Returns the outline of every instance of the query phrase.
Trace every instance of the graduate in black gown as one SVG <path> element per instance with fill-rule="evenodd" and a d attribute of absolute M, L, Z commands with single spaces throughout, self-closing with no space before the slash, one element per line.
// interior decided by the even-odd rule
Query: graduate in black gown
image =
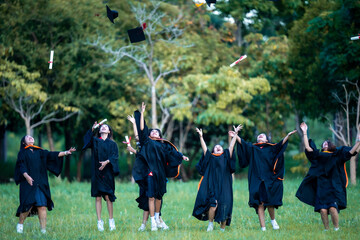
<path fill-rule="evenodd" d="M 143 218 L 141 226 L 138 229 L 138 231 L 144 231 L 146 230 L 146 226 L 149 216 L 149 201 L 147 195 L 148 188 L 147 179 L 137 179 L 136 182 L 138 184 L 139 188 L 139 197 L 135 200 L 138 202 L 138 206 L 142 211 L 143 209 Z M 133 124 L 133 128 L 136 142 L 137 150 L 130 146 L 127 147 L 127 150 L 135 154 L 135 157 L 139 155 L 136 154 L 141 151 L 141 146 L 138 133 L 138 128 L 140 128 L 136 125 L 136 121 L 133 115 L 128 115 L 127 119 Z M 165 230 L 169 228 L 168 227 L 162 219 L 161 216 L 161 212 L 160 210 L 159 219 L 160 223 L 161 223 L 159 227 Z M 140 112 L 137 111 L 136 113 L 139 117 Z M 134 160 L 137 162 L 140 160 Z M 145 170 L 148 167 L 144 167 Z M 163 200 L 162 203 L 163 205 Z"/>
<path fill-rule="evenodd" d="M 141 149 L 137 154 L 136 160 L 133 167 L 133 177 L 136 182 L 143 181 L 147 181 L 147 188 L 146 195 L 148 199 L 149 211 L 151 222 L 151 230 L 156 231 L 160 228 L 168 228 L 160 218 L 160 210 L 163 196 L 166 192 L 166 186 L 167 178 L 174 178 L 178 177 L 181 163 L 184 160 L 188 161 L 188 158 L 181 153 L 177 149 L 173 144 L 166 140 L 161 138 L 161 131 L 158 129 L 148 129 L 144 120 L 144 112 L 147 106 L 142 102 L 141 112 L 136 111 L 134 114 L 136 123 L 139 128 L 138 130 Z"/>
<path fill-rule="evenodd" d="M 213 221 L 220 223 L 220 230 L 225 232 L 225 225 L 230 226 L 233 206 L 233 191 L 232 184 L 233 182 L 232 175 L 235 171 L 236 158 L 233 151 L 236 140 L 237 133 L 242 127 L 240 124 L 235 130 L 234 135 L 228 149 L 224 150 L 221 145 L 215 145 L 212 151 L 209 151 L 203 138 L 203 134 L 202 129 L 195 128 L 198 133 L 199 133 L 201 145 L 203 150 L 203 154 L 196 167 L 202 177 L 198 187 L 198 191 L 192 215 L 198 219 L 204 221 L 209 220 L 207 231 L 213 231 Z"/>
<path fill-rule="evenodd" d="M 34 145 L 34 137 L 27 135 L 21 139 L 19 152 L 16 164 L 14 177 L 16 184 L 20 184 L 20 205 L 17 210 L 16 216 L 19 217 L 19 222 L 17 225 L 17 233 L 23 233 L 23 224 L 27 216 L 32 216 L 36 214 L 38 215 L 42 233 L 46 233 L 46 224 L 47 210 L 51 211 L 54 206 L 54 204 L 51 198 L 50 188 L 48 180 L 48 170 L 57 176 L 59 176 L 62 170 L 63 163 L 63 159 L 62 157 L 70 154 L 76 150 L 75 148 L 71 148 L 67 151 L 59 152 L 50 152 Z"/>
<path fill-rule="evenodd" d="M 288 137 L 297 132 L 296 130 L 288 133 L 286 137 L 278 143 L 276 144 L 269 143 L 267 137 L 264 133 L 258 135 L 257 139 L 257 143 L 253 144 L 248 142 L 237 136 L 237 151 L 240 167 L 243 168 L 248 167 L 249 203 L 249 207 L 253 207 L 258 215 L 262 231 L 266 231 L 265 222 L 265 210 L 267 207 L 273 228 L 276 230 L 280 228 L 275 219 L 275 209 L 282 205 L 283 189 L 284 167 L 284 157 L 283 155 L 288 143 Z M 234 134 L 231 130 L 228 135 L 233 136 Z"/>
<path fill-rule="evenodd" d="M 329 141 L 323 142 L 321 152 L 317 149 L 315 144 L 312 140 L 308 140 L 307 133 L 308 126 L 303 122 L 300 126 L 303 133 L 304 142 L 306 155 L 311 164 L 309 171 L 299 187 L 296 195 L 301 201 L 314 207 L 314 211 L 319 212 L 326 231 L 329 229 L 329 223 L 328 214 L 330 214 L 334 227 L 335 231 L 339 230 L 339 214 L 340 210 L 345 209 L 347 205 L 346 186 L 347 188 L 348 180 L 346 170 L 346 161 L 350 160 L 352 156 L 355 156 L 358 152 L 360 145 L 360 136 L 357 136 L 356 144 L 352 147 L 343 146 L 338 148 Z"/>
<path fill-rule="evenodd" d="M 113 132 L 109 125 L 103 124 L 98 129 L 94 129 L 98 122 L 95 122 L 91 130 L 89 130 L 84 137 L 84 146 L 82 150 L 89 148 L 91 148 L 92 154 L 91 171 L 92 175 L 91 182 L 91 196 L 96 198 L 96 211 L 98 220 L 97 225 L 99 231 L 104 231 L 104 223 L 101 218 L 102 198 L 106 201 L 109 215 L 109 227 L 110 231 L 116 230 L 115 222 L 113 216 L 113 203 L 116 199 L 115 192 L 115 176 L 119 175 L 118 157 L 119 159 L 117 143 L 112 138 Z"/>

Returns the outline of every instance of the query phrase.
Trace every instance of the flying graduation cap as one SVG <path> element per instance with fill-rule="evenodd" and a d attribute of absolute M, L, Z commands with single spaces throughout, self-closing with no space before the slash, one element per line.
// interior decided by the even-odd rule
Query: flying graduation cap
<path fill-rule="evenodd" d="M 211 3 L 212 3 L 216 4 L 216 0 L 205 0 L 205 1 L 198 3 L 194 4 L 198 7 L 202 6 L 205 2 L 206 2 L 209 7 L 210 7 Z"/>
<path fill-rule="evenodd" d="M 118 12 L 114 10 L 112 10 L 106 5 L 107 12 L 107 16 L 112 23 L 114 23 L 114 19 L 118 17 Z"/>
<path fill-rule="evenodd" d="M 145 36 L 144 31 L 145 30 L 147 26 L 146 23 L 143 23 L 141 27 L 133 28 L 135 29 L 130 29 L 129 28 L 128 33 L 130 40 L 130 42 L 133 43 L 140 42 L 145 40 Z"/>

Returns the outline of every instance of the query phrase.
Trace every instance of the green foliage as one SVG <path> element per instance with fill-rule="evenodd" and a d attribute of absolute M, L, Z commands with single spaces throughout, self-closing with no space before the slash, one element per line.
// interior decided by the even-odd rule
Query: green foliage
<path fill-rule="evenodd" d="M 297 166 L 291 167 L 290 170 L 293 173 L 298 173 L 304 176 L 308 171 L 309 169 L 309 162 L 304 152 L 302 152 L 293 156 L 293 159 L 297 164 L 298 162 Z"/>

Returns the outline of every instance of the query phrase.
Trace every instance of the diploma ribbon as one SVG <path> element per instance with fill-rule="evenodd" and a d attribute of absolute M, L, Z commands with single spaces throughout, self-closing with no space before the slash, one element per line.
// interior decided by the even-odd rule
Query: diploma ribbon
<path fill-rule="evenodd" d="M 129 141 L 128 142 L 124 141 L 122 142 L 125 144 L 130 144 L 131 139 L 131 135 L 129 138 Z"/>

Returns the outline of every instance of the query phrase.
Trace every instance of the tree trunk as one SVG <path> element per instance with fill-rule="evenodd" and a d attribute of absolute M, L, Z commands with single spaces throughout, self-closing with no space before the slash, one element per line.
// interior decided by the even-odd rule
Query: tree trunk
<path fill-rule="evenodd" d="M 174 130 L 174 122 L 175 122 L 173 118 L 171 118 L 167 126 L 166 133 L 165 135 L 167 140 L 170 141 L 171 141 Z"/>
<path fill-rule="evenodd" d="M 235 20 L 235 21 L 237 28 L 235 33 L 237 46 L 241 47 L 243 43 L 242 34 L 242 21 L 240 20 Z"/>
<path fill-rule="evenodd" d="M 50 123 L 46 123 L 47 136 L 49 144 L 50 150 L 51 151 L 55 151 L 53 138 L 52 133 L 51 125 Z"/>
<path fill-rule="evenodd" d="M 68 128 L 68 121 L 66 121 L 65 128 L 64 127 L 65 141 L 65 149 L 70 149 L 72 142 L 71 143 L 72 138 L 71 137 L 71 133 Z M 71 155 L 69 155 L 65 157 L 65 168 L 64 172 L 65 178 L 67 178 L 69 182 L 71 181 L 70 176 L 70 159 Z"/>
<path fill-rule="evenodd" d="M 78 182 L 80 182 L 82 177 L 82 165 L 85 152 L 86 151 L 81 151 L 77 164 L 77 176 L 76 178 Z"/>
<path fill-rule="evenodd" d="M 158 128 L 157 118 L 156 105 L 157 107 L 156 99 L 157 101 L 156 94 L 156 90 L 155 85 L 152 85 L 151 90 L 151 97 L 152 107 L 151 105 L 152 109 L 152 128 Z"/>
<path fill-rule="evenodd" d="M 350 183 L 355 186 L 356 184 L 356 165 L 357 155 L 353 157 L 350 160 Z"/>
<path fill-rule="evenodd" d="M 38 143 L 36 145 L 40 147 L 42 147 L 42 138 L 41 129 L 39 129 L 38 136 Z"/>
<path fill-rule="evenodd" d="M 33 136 L 33 129 L 31 129 L 30 122 L 30 118 L 28 118 L 23 121 L 25 121 L 26 131 L 26 135 L 28 135 Z"/>
<path fill-rule="evenodd" d="M 302 121 L 302 120 L 297 111 L 295 109 L 295 124 L 298 135 L 299 134 L 301 142 L 300 143 L 299 148 L 299 152 L 304 152 L 305 148 L 303 137 L 303 135 L 302 131 L 300 127 L 300 121 Z"/>
<path fill-rule="evenodd" d="M 0 127 L 0 162 L 4 163 L 7 162 L 7 156 L 6 135 L 6 126 L 5 124 L 1 124 Z"/>

